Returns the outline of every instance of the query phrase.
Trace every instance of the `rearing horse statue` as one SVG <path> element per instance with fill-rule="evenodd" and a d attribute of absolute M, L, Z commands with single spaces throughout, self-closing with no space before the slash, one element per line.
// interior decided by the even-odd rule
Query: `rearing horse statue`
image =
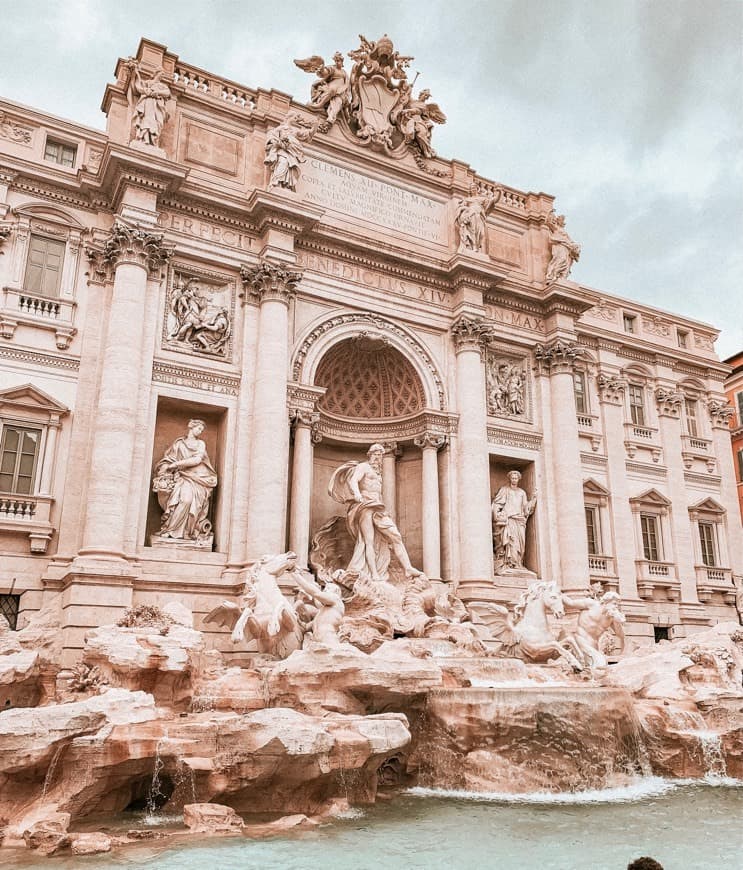
<path fill-rule="evenodd" d="M 513 619 L 506 607 L 492 603 L 470 606 L 475 615 L 490 629 L 492 638 L 501 644 L 498 652 L 507 657 L 513 657 L 536 663 L 542 663 L 556 657 L 563 659 L 577 672 L 583 669 L 581 652 L 569 637 L 559 642 L 551 631 L 547 616 L 548 611 L 561 619 L 565 612 L 561 592 L 555 581 L 538 581 L 532 583 L 522 594 L 514 609 Z"/>

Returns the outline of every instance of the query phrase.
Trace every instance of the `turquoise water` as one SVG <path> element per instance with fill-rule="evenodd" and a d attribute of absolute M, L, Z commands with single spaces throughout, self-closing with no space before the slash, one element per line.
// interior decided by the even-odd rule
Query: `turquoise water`
<path fill-rule="evenodd" d="M 648 854 L 663 864 L 665 870 L 743 869 L 743 783 L 729 780 L 711 784 L 676 784 L 651 778 L 628 788 L 571 795 L 532 795 L 516 801 L 510 796 L 416 790 L 375 806 L 354 818 L 342 819 L 301 835 L 256 841 L 243 838 L 211 839 L 169 848 L 137 847 L 86 859 L 58 858 L 16 866 L 52 870 L 106 870 L 147 867 L 162 870 L 404 870 L 470 870 L 624 870 L 631 859 Z"/>

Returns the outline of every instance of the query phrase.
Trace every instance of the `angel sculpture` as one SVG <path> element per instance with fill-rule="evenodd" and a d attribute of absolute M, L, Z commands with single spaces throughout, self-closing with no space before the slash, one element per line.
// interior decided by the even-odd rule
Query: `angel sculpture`
<path fill-rule="evenodd" d="M 276 579 L 286 573 L 293 574 L 296 581 L 296 554 L 288 552 L 283 554 L 263 556 L 250 571 L 240 605 L 225 600 L 205 617 L 204 622 L 230 628 L 233 643 L 255 641 L 259 652 L 284 658 L 301 647 L 304 633 L 294 607 L 283 595 Z"/>
<path fill-rule="evenodd" d="M 333 57 L 334 65 L 326 65 L 324 59 L 317 54 L 305 59 L 295 59 L 294 64 L 305 72 L 317 74 L 318 79 L 311 86 L 311 105 L 316 107 L 325 109 L 328 127 L 333 124 L 344 106 L 350 102 L 350 95 L 348 75 L 344 67 L 344 58 L 340 52 L 336 52 Z"/>
<path fill-rule="evenodd" d="M 431 95 L 427 89 L 420 91 L 417 99 L 412 98 L 412 88 L 408 87 L 396 109 L 395 116 L 392 120 L 397 123 L 398 128 L 402 134 L 405 142 L 409 145 L 417 145 L 423 157 L 432 158 L 436 156 L 435 152 L 431 146 L 431 135 L 434 124 L 442 124 L 446 123 L 446 117 L 437 104 L 427 102 Z"/>

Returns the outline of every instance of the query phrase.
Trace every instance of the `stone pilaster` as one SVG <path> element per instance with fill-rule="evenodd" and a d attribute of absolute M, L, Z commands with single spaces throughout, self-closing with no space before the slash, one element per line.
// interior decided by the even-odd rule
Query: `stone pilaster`
<path fill-rule="evenodd" d="M 589 585 L 588 546 L 585 519 L 579 433 L 575 407 L 573 374 L 575 362 L 582 356 L 583 350 L 573 342 L 558 339 L 547 345 L 539 344 L 535 346 L 535 355 L 540 373 L 549 376 L 551 415 L 552 419 L 553 465 L 557 507 L 555 520 L 558 534 L 562 589 L 569 590 L 586 589 Z"/>
<path fill-rule="evenodd" d="M 489 469 L 485 375 L 482 356 L 485 346 L 492 336 L 492 327 L 482 318 L 462 314 L 451 329 L 456 355 L 456 382 L 459 419 L 456 462 L 457 474 L 457 505 L 460 534 L 460 580 L 492 580 L 493 575 Z"/>
<path fill-rule="evenodd" d="M 663 541 L 666 547 L 665 560 L 675 562 L 677 574 L 680 581 L 681 603 L 698 603 L 694 558 L 694 551 L 688 513 L 688 496 L 684 473 L 682 450 L 681 410 L 683 405 L 683 395 L 670 388 L 658 387 L 655 392 L 660 435 L 667 472 L 667 495 L 672 504 L 669 521 L 671 527 L 672 541 Z M 667 552 L 672 545 L 674 553 Z"/>
<path fill-rule="evenodd" d="M 264 259 L 255 265 L 242 268 L 241 273 L 246 293 L 258 301 L 260 307 L 255 369 L 254 406 L 258 411 L 253 418 L 250 470 L 250 483 L 248 491 L 247 547 L 248 561 L 265 554 L 283 552 L 285 544 L 289 435 L 286 404 L 288 323 L 288 308 L 302 274 Z"/>
<path fill-rule="evenodd" d="M 160 278 L 173 250 L 163 242 L 163 234 L 117 221 L 101 248 L 88 250 L 92 269 L 99 278 L 113 277 L 113 289 L 104 348 L 93 437 L 83 545 L 79 555 L 103 559 L 120 559 L 124 557 L 125 528 L 127 516 L 127 496 L 134 452 L 138 396 L 138 386 L 146 374 L 141 371 L 143 331 L 148 277 Z"/>
<path fill-rule="evenodd" d="M 613 530 L 614 552 L 619 580 L 619 593 L 625 599 L 638 599 L 636 564 L 636 547 L 632 513 L 629 501 L 630 494 L 627 483 L 626 454 L 624 443 L 624 398 L 627 387 L 627 381 L 612 374 L 600 372 L 597 378 L 598 392 L 602 416 L 602 429 L 605 441 L 607 458 L 607 474 L 610 493 L 610 508 L 611 528 L 602 529 L 605 547 Z"/>
<path fill-rule="evenodd" d="M 731 566 L 734 573 L 743 576 L 743 529 L 738 521 L 739 512 L 734 459 L 730 437 L 730 421 L 735 413 L 733 407 L 723 400 L 713 398 L 707 403 L 712 434 L 713 447 L 721 479 L 720 498 L 723 506 L 726 510 L 726 526 Z"/>
<path fill-rule="evenodd" d="M 422 530 L 423 572 L 431 579 L 441 579 L 441 538 L 439 484 L 438 461 L 437 457 L 438 451 L 446 442 L 446 436 L 431 433 L 427 433 L 414 439 L 414 444 L 422 450 Z"/>

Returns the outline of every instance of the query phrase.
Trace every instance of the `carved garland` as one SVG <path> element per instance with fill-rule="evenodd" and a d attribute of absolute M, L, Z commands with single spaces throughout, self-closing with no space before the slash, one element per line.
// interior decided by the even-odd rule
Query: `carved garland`
<path fill-rule="evenodd" d="M 315 327 L 304 340 L 296 353 L 292 369 L 292 376 L 295 381 L 299 381 L 304 362 L 312 346 L 324 335 L 334 329 L 349 324 L 357 324 L 365 326 L 371 326 L 382 332 L 392 333 L 406 345 L 417 357 L 430 373 L 436 385 L 438 397 L 438 410 L 445 410 L 445 394 L 443 382 L 430 356 L 422 344 L 400 327 L 380 316 L 369 312 L 361 312 L 334 316 Z"/>

